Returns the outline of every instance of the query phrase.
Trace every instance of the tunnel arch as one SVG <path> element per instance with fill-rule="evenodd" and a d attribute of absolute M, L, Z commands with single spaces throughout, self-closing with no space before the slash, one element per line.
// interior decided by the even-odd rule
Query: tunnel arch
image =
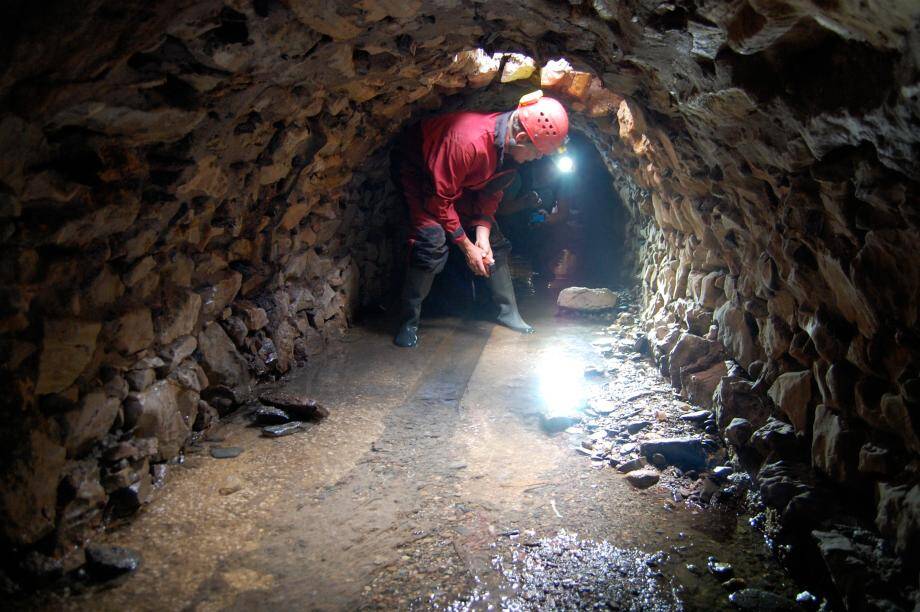
<path fill-rule="evenodd" d="M 525 54 L 541 64 L 564 57 L 573 67 L 545 88 L 562 96 L 575 112 L 573 121 L 603 155 L 629 217 L 629 239 L 638 270 L 646 348 L 682 390 L 730 415 L 745 416 L 745 397 L 770 395 L 776 417 L 795 425 L 811 467 L 828 480 L 871 496 L 880 511 L 868 520 L 904 554 L 917 548 L 917 457 L 920 452 L 917 333 L 920 284 L 913 247 L 918 227 L 917 7 L 839 2 L 619 3 L 505 2 L 314 3 L 301 0 L 126 2 L 6 4 L 0 48 L 0 228 L 3 276 L 0 315 L 4 389 L 2 534 L 9 547 L 56 555 L 91 536 L 117 500 L 127 513 L 150 499 L 150 467 L 176 455 L 190 433 L 240 401 L 258 376 L 277 376 L 318 353 L 347 322 L 358 292 L 385 291 L 396 248 L 387 230 L 393 195 L 385 174 L 386 142 L 413 116 L 483 100 L 505 106 L 519 86 L 490 86 L 500 75 L 474 62 L 499 50 Z M 721 345 L 741 370 L 710 364 L 691 390 L 671 354 L 687 333 Z M 837 77 L 808 79 L 810 67 L 866 78 L 883 90 L 838 103 L 848 92 Z M 137 446 L 136 459 L 114 471 L 102 453 L 122 444 Z M 780 96 L 762 90 L 761 71 L 775 84 L 792 84 Z M 807 398 L 787 393 L 793 376 L 808 389 Z M 811 54 L 803 66 L 787 65 L 803 47 Z"/>

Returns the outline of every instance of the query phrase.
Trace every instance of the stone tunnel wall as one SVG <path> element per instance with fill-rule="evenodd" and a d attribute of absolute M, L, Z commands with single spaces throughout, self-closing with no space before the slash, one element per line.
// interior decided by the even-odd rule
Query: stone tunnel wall
<path fill-rule="evenodd" d="M 434 2 L 255 0 L 150 3 L 98 1 L 6 4 L 0 57 L 0 220 L 2 258 L 3 468 L 0 530 L 10 546 L 36 548 L 70 567 L 80 561 L 66 555 L 100 525 L 103 512 L 128 513 L 149 498 L 152 480 L 191 434 L 238 401 L 259 377 L 274 376 L 319 352 L 355 309 L 387 292 L 399 241 L 391 230 L 399 212 L 386 170 L 386 143 L 409 118 L 464 99 L 471 88 L 503 108 L 498 62 L 473 48 L 524 52 L 541 64 L 565 56 L 576 70 L 555 62 L 535 81 L 561 97 L 605 158 L 631 216 L 630 233 L 653 350 L 676 384 L 703 404 L 770 391 L 782 416 L 815 446 L 814 465 L 836 480 L 873 482 L 892 508 L 880 526 L 891 536 L 910 520 L 902 483 L 913 484 L 918 452 L 917 310 L 920 281 L 914 244 L 918 228 L 918 10 L 916 3 L 730 1 L 726 2 Z M 859 457 L 880 448 L 891 453 L 867 472 Z M 508 79 L 527 78 L 528 68 L 513 61 L 503 68 Z M 670 358 L 687 331 L 679 355 L 694 355 L 694 363 Z M 758 420 L 759 399 L 738 415 Z M 744 371 L 731 371 L 715 356 L 733 358 Z"/>

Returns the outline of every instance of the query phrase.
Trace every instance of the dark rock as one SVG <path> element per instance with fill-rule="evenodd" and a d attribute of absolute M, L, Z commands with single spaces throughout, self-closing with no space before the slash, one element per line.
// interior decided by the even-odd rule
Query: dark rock
<path fill-rule="evenodd" d="M 65 467 L 66 450 L 49 436 L 38 430 L 33 430 L 17 447 L 19 460 L 6 468 L 0 476 L 0 528 L 7 541 L 23 545 L 30 544 L 51 532 L 55 523 L 58 482 Z"/>
<path fill-rule="evenodd" d="M 239 447 L 217 447 L 215 446 L 210 448 L 210 454 L 213 458 L 220 459 L 234 458 L 240 455 L 243 451 L 243 449 Z"/>
<path fill-rule="evenodd" d="M 260 406 L 253 414 L 254 421 L 258 424 L 265 425 L 275 425 L 289 422 L 292 418 L 283 410 L 273 406 Z"/>
<path fill-rule="evenodd" d="M 813 466 L 838 482 L 845 482 L 856 476 L 859 447 L 857 440 L 842 418 L 824 406 L 820 405 L 816 408 L 811 450 Z"/>
<path fill-rule="evenodd" d="M 765 463 L 761 468 L 757 476 L 763 501 L 769 506 L 776 508 L 781 512 L 785 509 L 790 500 L 799 494 L 807 492 L 809 488 L 804 482 L 808 477 L 809 470 L 807 466 L 782 460 L 771 463 Z"/>
<path fill-rule="evenodd" d="M 626 425 L 626 429 L 629 434 L 635 434 L 650 426 L 652 422 L 643 420 L 629 423 Z"/>
<path fill-rule="evenodd" d="M 712 412 L 708 410 L 701 410 L 685 413 L 679 416 L 680 420 L 699 424 L 707 420 L 712 416 Z"/>
<path fill-rule="evenodd" d="M 244 396 L 232 389 L 222 385 L 213 385 L 202 391 L 201 395 L 201 399 L 205 401 L 211 406 L 216 409 L 220 416 L 225 416 L 244 401 Z"/>
<path fill-rule="evenodd" d="M 207 402 L 201 399 L 198 404 L 198 409 L 193 427 L 193 430 L 197 432 L 205 431 L 214 425 L 219 419 L 219 412 Z"/>
<path fill-rule="evenodd" d="M 275 391 L 267 391 L 260 394 L 259 398 L 264 403 L 281 409 L 288 413 L 291 417 L 300 420 L 308 420 L 320 418 L 325 418 L 329 414 L 327 410 L 319 404 L 313 399 L 305 395 L 286 391 L 277 390 Z"/>
<path fill-rule="evenodd" d="M 684 470 L 691 469 L 705 469 L 707 461 L 707 456 L 700 439 L 693 437 L 683 438 L 664 439 L 640 443 L 640 453 L 648 458 L 657 453 L 663 455 L 669 464 L 674 465 Z"/>
<path fill-rule="evenodd" d="M 722 580 L 726 580 L 732 577 L 734 572 L 733 567 L 728 563 L 720 562 L 714 557 L 709 557 L 707 561 L 707 570 L 713 575 Z"/>
<path fill-rule="evenodd" d="M 290 435 L 299 431 L 303 431 L 307 428 L 307 424 L 297 421 L 293 421 L 285 423 L 262 427 L 262 436 L 275 438 Z"/>
<path fill-rule="evenodd" d="M 729 424 L 725 430 L 725 436 L 729 443 L 737 447 L 742 447 L 746 445 L 753 432 L 753 427 L 749 421 L 745 419 L 735 417 Z"/>
<path fill-rule="evenodd" d="M 789 424 L 771 417 L 765 424 L 751 435 L 749 444 L 764 456 L 769 456 L 775 452 L 781 455 L 787 455 L 795 451 L 797 444 L 794 428 Z"/>
<path fill-rule="evenodd" d="M 38 585 L 42 585 L 58 579 L 63 576 L 63 569 L 61 560 L 41 553 L 34 550 L 27 553 L 20 561 L 19 565 L 22 572 L 31 584 Z"/>
<path fill-rule="evenodd" d="M 115 516 L 129 516 L 138 510 L 151 499 L 152 491 L 151 477 L 145 460 L 137 470 L 131 470 L 136 479 L 133 483 L 114 490 L 110 493 L 109 502 Z"/>
<path fill-rule="evenodd" d="M 797 594 L 795 599 L 796 603 L 804 609 L 810 611 L 817 610 L 820 604 L 819 599 L 814 595 L 808 591 L 802 591 Z"/>
<path fill-rule="evenodd" d="M 625 462 L 617 466 L 617 470 L 622 473 L 628 473 L 642 468 L 647 465 L 647 461 L 644 457 L 640 457 Z"/>
<path fill-rule="evenodd" d="M 649 459 L 652 464 L 659 469 L 663 469 L 667 467 L 668 463 L 667 458 L 663 454 L 655 452 L 651 455 Z"/>
<path fill-rule="evenodd" d="M 733 467 L 728 466 L 718 466 L 712 470 L 711 477 L 717 482 L 724 482 L 730 475 L 734 473 Z"/>
<path fill-rule="evenodd" d="M 891 474 L 895 471 L 892 454 L 890 450 L 870 443 L 866 443 L 860 449 L 859 456 L 858 469 L 860 473 L 870 475 L 886 476 Z"/>
<path fill-rule="evenodd" d="M 57 504 L 60 514 L 57 526 L 56 540 L 63 547 L 71 545 L 76 546 L 82 545 L 86 538 L 95 533 L 102 525 L 104 510 L 109 497 L 100 483 L 99 463 L 93 457 L 83 461 L 70 463 L 58 489 L 58 497 Z"/>
<path fill-rule="evenodd" d="M 107 581 L 137 570 L 141 562 L 141 557 L 139 553 L 123 547 L 97 544 L 90 544 L 86 549 L 87 570 L 92 578 L 99 581 Z"/>
<path fill-rule="evenodd" d="M 747 588 L 735 592 L 729 595 L 729 601 L 741 610 L 749 610 L 755 612 L 787 612 L 794 609 L 794 603 L 790 600 L 770 592 L 752 588 Z"/>
<path fill-rule="evenodd" d="M 875 546 L 880 543 L 877 537 L 860 529 L 842 529 L 838 531 L 813 531 L 812 535 L 816 542 L 820 553 L 835 585 L 842 597 L 847 609 L 853 609 L 866 599 L 867 591 L 873 579 L 872 574 L 877 571 L 884 571 L 884 561 L 877 556 Z"/>
<path fill-rule="evenodd" d="M 748 586 L 746 581 L 738 577 L 734 577 L 722 583 L 722 587 L 728 591 L 733 592 L 746 588 Z"/>

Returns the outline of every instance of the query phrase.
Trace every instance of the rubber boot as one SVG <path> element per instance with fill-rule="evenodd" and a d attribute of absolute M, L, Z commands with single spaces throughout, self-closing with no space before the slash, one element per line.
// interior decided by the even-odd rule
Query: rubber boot
<path fill-rule="evenodd" d="M 394 340 L 394 344 L 401 347 L 415 347 L 418 342 L 418 331 L 422 302 L 429 293 L 435 274 L 434 272 L 410 266 L 407 273 L 401 299 L 401 324 Z"/>
<path fill-rule="evenodd" d="M 487 280 L 488 285 L 491 291 L 493 300 L 499 307 L 499 313 L 497 319 L 499 323 L 515 331 L 526 334 L 534 333 L 534 329 L 522 319 L 517 307 L 510 271 L 507 261 L 497 263 L 491 275 Z"/>

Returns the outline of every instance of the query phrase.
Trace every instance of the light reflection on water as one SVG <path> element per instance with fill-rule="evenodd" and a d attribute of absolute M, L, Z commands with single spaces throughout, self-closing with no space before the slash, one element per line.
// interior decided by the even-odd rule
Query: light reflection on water
<path fill-rule="evenodd" d="M 554 346 L 541 355 L 537 370 L 539 383 L 539 392 L 542 403 L 542 410 L 547 418 L 577 416 L 584 407 L 587 399 L 586 382 L 584 378 L 585 360 Z"/>

